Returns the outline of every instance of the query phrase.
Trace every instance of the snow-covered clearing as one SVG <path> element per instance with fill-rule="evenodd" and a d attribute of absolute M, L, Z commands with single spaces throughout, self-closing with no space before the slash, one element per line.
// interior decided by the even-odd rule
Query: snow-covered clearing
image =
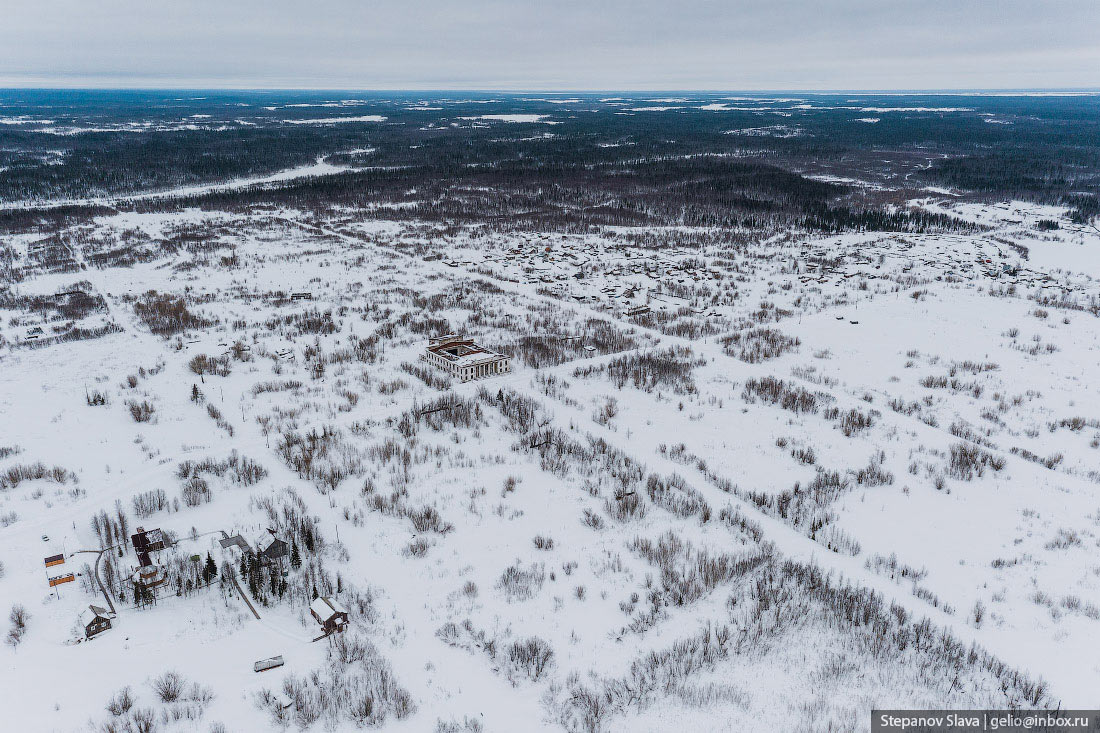
<path fill-rule="evenodd" d="M 166 730 L 354 729 L 383 723 L 399 730 L 663 730 L 689 719 L 695 728 L 800 730 L 827 718 L 842 730 L 863 728 L 871 706 L 1096 706 L 1100 568 L 1095 562 L 1100 523 L 1100 392 L 1096 390 L 1099 232 L 1070 224 L 1061 209 L 1018 203 L 983 206 L 935 197 L 913 203 L 987 225 L 979 234 L 755 234 L 683 227 L 520 234 L 357 218 L 355 210 L 190 211 L 107 215 L 54 237 L 11 236 L 13 282 L 0 299 L 0 598 L 26 612 L 4 653 L 19 676 L 6 684 L 10 725 L 42 731 L 98 730 L 116 716 L 104 706 L 124 688 Z M 420 360 L 429 335 L 459 333 L 512 358 L 509 373 L 462 384 Z M 169 578 L 150 603 L 129 579 L 141 561 L 130 540 L 138 525 L 165 530 L 168 546 L 150 559 Z M 101 581 L 116 610 L 110 629 L 87 641 L 74 622 L 89 604 L 106 605 Z M 348 608 L 348 630 L 326 637 L 308 609 L 318 595 Z M 238 534 L 256 548 L 270 529 L 288 554 L 268 564 L 220 541 Z M 314 166 L 200 189 L 257 185 L 341 170 L 320 160 Z M 170 670 L 186 681 L 177 700 L 156 691 Z M 738 129 L 744 135 L 798 134 L 792 127 Z M 279 655 L 284 666 L 256 674 L 253 663 Z M 52 594 L 46 577 L 75 573 Z"/>

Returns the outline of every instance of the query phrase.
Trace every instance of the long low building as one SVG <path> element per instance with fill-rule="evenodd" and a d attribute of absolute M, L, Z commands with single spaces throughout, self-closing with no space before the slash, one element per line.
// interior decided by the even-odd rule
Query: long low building
<path fill-rule="evenodd" d="M 452 334 L 430 338 L 425 352 L 421 355 L 421 359 L 442 370 L 462 382 L 511 372 L 511 357 L 481 347 L 472 340 Z"/>

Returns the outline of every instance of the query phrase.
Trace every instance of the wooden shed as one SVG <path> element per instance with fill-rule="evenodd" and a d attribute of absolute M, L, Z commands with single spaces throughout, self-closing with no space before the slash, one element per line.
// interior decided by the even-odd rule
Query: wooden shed
<path fill-rule="evenodd" d="M 258 673 L 283 666 L 284 662 L 283 657 L 281 655 L 257 661 L 254 665 L 254 671 Z"/>

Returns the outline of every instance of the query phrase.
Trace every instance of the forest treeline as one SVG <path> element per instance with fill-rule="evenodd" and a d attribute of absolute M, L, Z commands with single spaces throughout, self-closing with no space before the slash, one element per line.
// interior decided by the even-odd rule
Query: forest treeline
<path fill-rule="evenodd" d="M 980 197 L 1019 198 L 1068 206 L 1080 222 L 1100 214 L 1100 103 L 1093 97 L 1020 98 L 915 96 L 850 99 L 819 97 L 799 107 L 768 100 L 734 103 L 711 100 L 722 110 L 706 110 L 698 103 L 647 109 L 644 100 L 611 101 L 583 95 L 575 106 L 504 95 L 492 102 L 473 102 L 457 94 L 429 106 L 408 95 L 366 96 L 351 107 L 334 109 L 319 92 L 280 99 L 231 92 L 190 100 L 148 93 L 25 94 L 6 100 L 6 112 L 34 119 L 48 110 L 51 123 L 7 124 L 0 132 L 0 202 L 32 202 L 105 196 L 254 177 L 322 160 L 351 169 L 343 174 L 289 181 L 270 187 L 124 205 L 148 211 L 194 205 L 235 209 L 274 203 L 321 210 L 333 205 L 363 207 L 365 215 L 506 228 L 582 229 L 592 225 L 684 225 L 764 229 L 795 226 L 824 231 L 855 230 L 914 231 L 971 229 L 971 224 L 898 205 L 923 186 L 945 186 Z M 32 208 L 0 209 L 0 232 L 46 228 L 102 212 L 102 207 L 73 206 L 49 211 Z M 543 115 L 540 122 L 507 123 L 485 119 L 484 115 L 516 114 Z M 381 118 L 341 124 L 301 123 L 367 113 Z M 869 188 L 843 184 L 850 178 L 883 183 Z"/>

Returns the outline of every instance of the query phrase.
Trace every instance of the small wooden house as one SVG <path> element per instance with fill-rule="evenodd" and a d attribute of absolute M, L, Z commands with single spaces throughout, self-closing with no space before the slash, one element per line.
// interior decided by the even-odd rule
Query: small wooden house
<path fill-rule="evenodd" d="M 147 531 L 142 527 L 138 526 L 135 534 L 132 535 L 131 539 L 134 550 L 138 553 L 158 552 L 165 549 L 169 543 L 161 529 L 155 528 Z"/>
<path fill-rule="evenodd" d="M 84 629 L 86 639 L 90 639 L 99 634 L 111 628 L 111 616 L 107 610 L 95 605 L 90 605 L 82 611 L 79 617 L 80 622 Z"/>
<path fill-rule="evenodd" d="M 270 562 L 274 562 L 289 554 L 289 547 L 286 542 L 276 537 L 271 530 L 264 530 L 255 540 L 255 551 L 257 556 L 262 560 Z"/>
<path fill-rule="evenodd" d="M 348 611 L 337 599 L 322 596 L 314 600 L 310 607 L 311 614 L 320 625 L 326 634 L 343 631 L 348 623 Z"/>
<path fill-rule="evenodd" d="M 148 589 L 152 589 L 161 586 L 167 582 L 167 575 L 165 571 L 162 567 L 150 564 L 142 566 L 131 574 L 131 582 L 136 586 Z"/>

